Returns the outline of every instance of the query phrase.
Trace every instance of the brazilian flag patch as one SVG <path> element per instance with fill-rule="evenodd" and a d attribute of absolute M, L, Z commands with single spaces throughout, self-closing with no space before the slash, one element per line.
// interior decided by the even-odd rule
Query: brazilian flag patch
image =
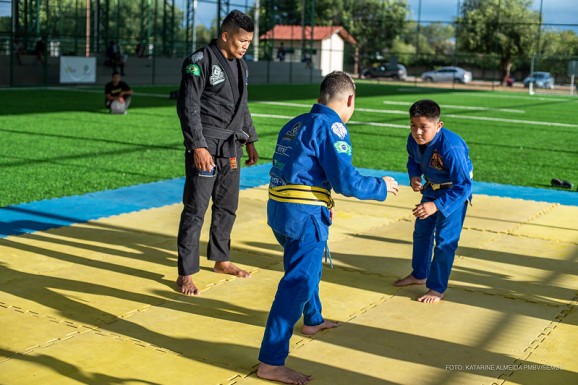
<path fill-rule="evenodd" d="M 198 77 L 201 73 L 200 67 L 196 64 L 191 64 L 186 67 L 186 72 L 187 74 L 191 74 Z"/>
<path fill-rule="evenodd" d="M 334 146 L 338 153 L 342 153 L 344 154 L 351 155 L 352 154 L 352 150 L 350 145 L 347 142 L 343 141 L 338 141 L 334 143 Z"/>

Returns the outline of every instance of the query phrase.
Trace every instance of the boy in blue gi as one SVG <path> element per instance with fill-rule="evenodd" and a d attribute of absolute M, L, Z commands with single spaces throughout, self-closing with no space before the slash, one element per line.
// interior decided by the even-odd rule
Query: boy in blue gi
<path fill-rule="evenodd" d="M 443 123 L 440 119 L 441 111 L 439 105 L 431 100 L 421 100 L 414 103 L 410 108 L 411 133 L 408 138 L 407 144 L 408 158 L 407 167 L 412 189 L 423 194 L 421 201 L 412 211 L 416 218 L 413 240 L 412 273 L 406 277 L 395 282 L 394 286 L 404 286 L 418 284 L 425 284 L 429 291 L 417 300 L 424 303 L 436 303 L 442 299 L 447 288 L 452 266 L 467 208 L 467 203 L 471 202 L 473 170 L 468 147 L 461 137 L 443 127 Z M 422 185 L 422 174 L 427 182 Z"/>
<path fill-rule="evenodd" d="M 348 131 L 345 125 L 354 112 L 355 86 L 353 81 L 345 72 L 335 71 L 325 77 L 320 88 L 320 97 L 309 113 L 298 116 L 285 125 L 279 134 L 270 175 L 269 198 L 267 210 L 268 222 L 277 240 L 284 248 L 284 275 L 280 282 L 268 319 L 259 356 L 260 364 L 256 375 L 262 378 L 292 384 L 307 384 L 312 377 L 287 368 L 285 362 L 289 352 L 289 342 L 294 326 L 303 314 L 304 318 L 303 334 L 312 335 L 321 330 L 337 327 L 340 323 L 324 320 L 319 294 L 323 255 L 327 245 L 328 228 L 331 224 L 333 203 L 331 191 L 365 200 L 385 200 L 388 192 L 397 194 L 399 184 L 391 177 L 378 178 L 360 175 L 352 164 L 352 149 Z"/>

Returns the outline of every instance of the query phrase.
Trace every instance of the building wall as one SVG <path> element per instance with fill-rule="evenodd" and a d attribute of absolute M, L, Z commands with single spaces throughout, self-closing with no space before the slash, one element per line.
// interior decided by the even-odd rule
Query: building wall
<path fill-rule="evenodd" d="M 313 67 L 321 70 L 323 76 L 335 70 L 343 70 L 344 52 L 345 41 L 337 34 L 333 34 L 331 37 L 322 41 L 313 41 L 313 49 L 317 52 L 312 58 Z M 287 41 L 279 40 L 275 42 L 274 52 L 274 61 L 278 61 L 278 51 L 282 41 L 286 51 L 293 51 L 293 53 L 286 53 L 285 62 L 301 62 L 302 54 L 302 47 L 300 41 Z M 306 41 L 306 48 L 309 48 L 309 41 Z"/>
<path fill-rule="evenodd" d="M 342 38 L 337 34 L 333 34 L 329 39 L 322 41 L 321 48 L 321 60 L 320 67 L 323 76 L 324 76 L 333 71 L 337 70 L 341 71 L 343 70 L 344 50 L 344 42 Z"/>

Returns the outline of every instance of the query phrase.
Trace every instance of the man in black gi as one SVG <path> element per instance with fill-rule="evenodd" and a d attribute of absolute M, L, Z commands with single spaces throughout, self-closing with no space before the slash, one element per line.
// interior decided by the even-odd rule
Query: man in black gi
<path fill-rule="evenodd" d="M 223 20 L 219 37 L 184 60 L 182 68 L 182 78 L 177 103 L 177 111 L 181 124 L 186 149 L 185 158 L 186 179 L 183 196 L 184 208 L 181 215 L 178 237 L 178 288 L 184 295 L 199 295 L 199 290 L 194 284 L 191 276 L 200 270 L 199 255 L 199 241 L 205 213 L 212 197 L 212 214 L 207 255 L 208 259 L 215 261 L 214 271 L 246 278 L 251 274 L 230 262 L 230 237 L 237 210 L 240 185 L 240 164 L 243 144 L 247 153 L 246 165 L 254 165 L 259 158 L 253 142 L 259 140 L 247 105 L 247 66 L 243 58 L 253 38 L 254 24 L 248 16 L 235 9 Z"/>

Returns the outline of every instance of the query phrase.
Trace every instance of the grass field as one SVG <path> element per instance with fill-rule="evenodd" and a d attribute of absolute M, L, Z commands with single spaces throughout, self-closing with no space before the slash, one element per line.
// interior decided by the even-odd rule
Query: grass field
<path fill-rule="evenodd" d="M 102 190 L 184 176 L 182 138 L 173 100 L 168 99 L 168 93 L 177 87 L 150 87 L 135 87 L 136 92 L 129 114 L 122 116 L 107 114 L 103 106 L 103 97 L 101 88 L 61 89 L 0 89 L 0 129 L 2 140 L 0 167 L 0 206 Z M 548 187 L 553 176 L 578 184 L 578 99 L 564 96 L 542 96 L 508 92 L 464 91 L 359 83 L 356 109 L 349 126 L 352 140 L 354 164 L 359 167 L 405 172 L 406 155 L 405 144 L 409 132 L 407 110 L 412 102 L 421 98 L 432 98 L 442 106 L 442 119 L 447 127 L 461 135 L 469 145 L 476 180 L 524 186 Z M 279 128 L 291 117 L 308 111 L 318 94 L 318 85 L 263 85 L 250 87 L 250 107 L 260 138 L 257 145 L 261 164 L 270 162 Z"/>

